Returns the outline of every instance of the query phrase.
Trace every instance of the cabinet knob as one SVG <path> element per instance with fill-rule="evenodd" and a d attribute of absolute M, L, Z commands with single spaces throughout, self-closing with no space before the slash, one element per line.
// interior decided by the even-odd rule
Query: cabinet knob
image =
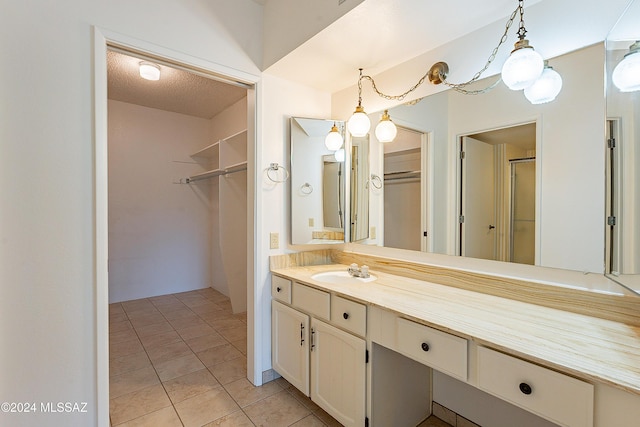
<path fill-rule="evenodd" d="M 343 317 L 346 321 L 349 317 L 349 314 L 345 312 L 343 313 Z"/>
<path fill-rule="evenodd" d="M 276 290 L 277 292 L 281 292 L 281 288 L 279 287 L 277 287 Z"/>
<path fill-rule="evenodd" d="M 526 395 L 530 395 L 532 392 L 532 387 L 528 384 L 523 382 L 519 384 L 519 388 L 522 393 Z"/>
<path fill-rule="evenodd" d="M 429 347 L 428 343 L 423 342 L 421 345 L 422 350 L 426 352 L 429 351 L 430 347 Z"/>

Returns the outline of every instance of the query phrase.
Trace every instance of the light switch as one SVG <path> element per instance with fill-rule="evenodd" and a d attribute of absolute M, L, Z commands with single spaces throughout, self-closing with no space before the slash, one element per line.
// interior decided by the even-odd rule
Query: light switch
<path fill-rule="evenodd" d="M 376 237 L 376 228 L 377 227 L 374 226 L 370 227 L 370 237 L 371 239 L 375 239 Z"/>
<path fill-rule="evenodd" d="M 314 225 L 314 218 L 309 218 L 308 221 L 309 227 L 313 227 Z"/>

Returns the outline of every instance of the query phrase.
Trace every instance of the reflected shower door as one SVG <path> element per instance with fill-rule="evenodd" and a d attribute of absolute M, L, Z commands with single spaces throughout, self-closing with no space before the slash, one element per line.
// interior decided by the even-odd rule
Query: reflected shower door
<path fill-rule="evenodd" d="M 510 261 L 516 263 L 529 264 L 534 265 L 535 259 L 535 159 L 511 160 L 511 193 L 510 250 Z"/>

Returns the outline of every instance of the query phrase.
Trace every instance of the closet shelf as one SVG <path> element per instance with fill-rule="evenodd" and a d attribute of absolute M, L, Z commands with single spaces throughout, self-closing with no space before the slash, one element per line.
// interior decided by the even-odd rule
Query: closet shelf
<path fill-rule="evenodd" d="M 220 141 L 216 141 L 216 142 L 204 148 L 193 154 L 191 154 L 191 157 L 198 157 L 211 158 L 217 155 L 219 147 Z"/>
<path fill-rule="evenodd" d="M 189 183 L 205 179 L 212 178 L 217 176 L 230 174 L 236 172 L 247 170 L 247 161 L 229 166 L 224 169 L 216 169 L 208 171 L 198 174 L 186 178 L 186 183 Z"/>

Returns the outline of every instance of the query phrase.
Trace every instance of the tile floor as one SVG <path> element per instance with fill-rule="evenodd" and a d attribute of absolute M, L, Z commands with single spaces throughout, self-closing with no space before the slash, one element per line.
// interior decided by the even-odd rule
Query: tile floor
<path fill-rule="evenodd" d="M 248 426 L 340 426 L 339 423 L 282 378 L 259 387 L 253 386 L 246 378 L 246 313 L 233 314 L 227 297 L 210 288 L 201 290 L 110 304 L 110 419 L 112 427 L 149 426 L 157 427 Z M 419 426 L 445 427 L 450 425 L 433 416 Z"/>

